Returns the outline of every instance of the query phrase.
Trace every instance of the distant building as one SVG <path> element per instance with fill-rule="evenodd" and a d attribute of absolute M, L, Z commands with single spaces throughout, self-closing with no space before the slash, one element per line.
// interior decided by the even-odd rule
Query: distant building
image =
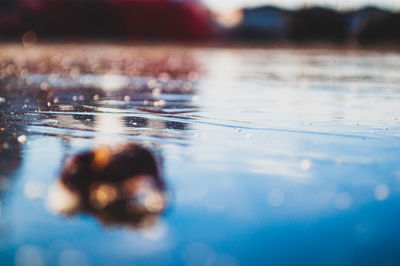
<path fill-rule="evenodd" d="M 361 9 L 349 12 L 346 14 L 346 18 L 350 34 L 356 35 L 360 34 L 366 27 L 370 21 L 375 20 L 380 20 L 386 17 L 390 14 L 390 12 L 385 10 L 374 7 L 366 7 Z"/>
<path fill-rule="evenodd" d="M 289 39 L 296 42 L 315 42 L 313 41 L 322 42 L 344 42 L 348 37 L 348 29 L 344 15 L 334 10 L 320 7 L 315 7 L 311 8 L 306 8 L 294 12 L 290 25 L 289 32 Z"/>
<path fill-rule="evenodd" d="M 387 43 L 400 43 L 400 13 L 393 13 L 389 11 L 373 7 L 367 7 L 362 9 L 350 12 L 346 15 L 349 29 L 352 35 L 357 39 L 359 43 L 364 44 Z"/>
<path fill-rule="evenodd" d="M 264 6 L 256 8 L 249 8 L 243 9 L 243 18 L 240 24 L 237 29 L 238 33 L 241 38 L 253 40 L 269 40 L 271 41 L 284 39 L 286 36 L 287 28 L 290 15 L 290 12 L 286 10 L 271 6 Z"/>

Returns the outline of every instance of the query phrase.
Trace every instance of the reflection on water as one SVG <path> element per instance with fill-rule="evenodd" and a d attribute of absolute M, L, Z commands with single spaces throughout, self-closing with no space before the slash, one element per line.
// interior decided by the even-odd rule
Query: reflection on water
<path fill-rule="evenodd" d="M 24 132 L 24 124 L 20 118 L 21 113 L 6 101 L 4 98 L 0 97 L 0 170 L 0 197 L 10 188 L 12 181 L 12 174 L 19 166 L 21 162 L 21 146 L 26 140 L 26 136 Z"/>
<path fill-rule="evenodd" d="M 400 54 L 387 52 L 328 50 L 203 49 L 176 47 L 135 47 L 88 45 L 76 46 L 38 46 L 27 49 L 5 44 L 0 52 L 0 77 L 1 133 L 0 167 L 1 183 L 0 256 L 3 263 L 49 265 L 66 263 L 83 265 L 114 264 L 187 265 L 294 264 L 395 264 L 399 261 L 397 244 L 399 219 L 396 215 L 399 206 L 400 178 L 399 150 L 400 124 L 400 77 L 396 71 L 400 66 Z M 120 147 L 127 143 L 136 143 L 145 147 L 162 160 L 163 175 L 173 196 L 167 212 L 160 214 L 160 198 L 146 194 L 152 186 L 148 174 L 141 175 L 142 186 L 131 179 L 115 183 L 99 182 L 80 191 L 57 179 L 61 170 L 67 172 L 73 169 L 66 158 L 78 158 L 83 154 L 100 154 L 95 161 L 102 162 L 115 152 L 101 147 Z M 113 205 L 121 199 L 132 199 L 133 191 L 141 192 L 135 200 L 148 200 L 154 213 L 143 223 L 125 209 Z M 75 215 L 65 217 L 54 214 L 54 210 L 62 213 Z"/>

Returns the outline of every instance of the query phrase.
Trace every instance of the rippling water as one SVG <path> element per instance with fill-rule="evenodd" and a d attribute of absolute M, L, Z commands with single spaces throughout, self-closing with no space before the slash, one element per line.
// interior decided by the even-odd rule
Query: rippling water
<path fill-rule="evenodd" d="M 0 227 L 0 256 L 2 264 L 35 265 L 143 265 L 196 265 L 331 264 L 394 265 L 399 263 L 400 151 L 400 54 L 380 51 L 248 49 L 107 46 L 93 45 L 40 46 L 28 49 L 3 45 L 0 55 L 0 115 L 0 189 L 1 204 Z M 128 226 L 115 226 L 85 214 L 66 217 L 54 213 L 49 206 L 48 190 L 57 179 L 64 158 L 74 153 L 101 145 L 132 141 L 147 146 L 161 157 L 164 176 L 172 198 L 167 211 L 149 229 L 133 229 Z"/>

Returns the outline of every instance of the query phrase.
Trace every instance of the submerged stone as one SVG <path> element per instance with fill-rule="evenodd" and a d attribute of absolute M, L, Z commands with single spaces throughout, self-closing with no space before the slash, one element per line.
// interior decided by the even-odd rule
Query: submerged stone
<path fill-rule="evenodd" d="M 104 146 L 72 156 L 65 161 L 59 180 L 50 192 L 49 201 L 51 210 L 59 213 L 70 214 L 82 212 L 87 212 L 93 214 L 106 224 L 126 224 L 140 227 L 148 224 L 149 220 L 154 221 L 157 215 L 166 208 L 166 199 L 165 184 L 162 178 L 158 161 L 150 150 L 137 144 L 127 144 L 129 145 Z"/>

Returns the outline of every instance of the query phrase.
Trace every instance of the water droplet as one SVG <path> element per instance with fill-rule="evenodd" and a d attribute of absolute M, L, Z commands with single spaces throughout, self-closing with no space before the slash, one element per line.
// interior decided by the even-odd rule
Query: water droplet
<path fill-rule="evenodd" d="M 77 250 L 71 250 L 73 249 L 69 250 L 66 250 L 62 251 L 58 258 L 58 265 L 61 266 L 65 266 L 78 265 L 85 266 L 89 265 L 88 259 L 86 255 L 81 251 Z"/>
<path fill-rule="evenodd" d="M 386 200 L 390 193 L 389 188 L 386 184 L 385 184 L 381 184 L 377 186 L 374 191 L 374 196 L 377 201 L 381 201 Z"/>
<path fill-rule="evenodd" d="M 282 205 L 284 203 L 285 197 L 284 193 L 281 190 L 277 189 L 273 189 L 268 192 L 267 199 L 269 204 L 274 207 L 278 207 Z"/>
<path fill-rule="evenodd" d="M 156 101 L 152 104 L 156 107 L 163 106 L 165 106 L 166 102 L 165 100 L 159 100 L 161 101 Z"/>
<path fill-rule="evenodd" d="M 346 192 L 340 192 L 342 193 L 338 193 L 335 198 L 335 207 L 340 210 L 344 210 L 350 207 L 352 200 L 350 194 Z"/>
<path fill-rule="evenodd" d="M 45 91 L 49 90 L 50 86 L 47 82 L 42 82 L 40 85 L 40 89 L 44 91 Z"/>
<path fill-rule="evenodd" d="M 307 159 L 305 159 L 301 161 L 300 164 L 300 168 L 305 171 L 307 171 L 311 169 L 312 165 L 312 164 L 311 160 Z"/>
<path fill-rule="evenodd" d="M 152 91 L 152 95 L 155 97 L 159 97 L 161 93 L 161 89 L 157 88 Z"/>
<path fill-rule="evenodd" d="M 17 139 L 17 140 L 19 143 L 23 143 L 27 141 L 27 139 L 25 135 L 20 135 Z"/>
<path fill-rule="evenodd" d="M 42 250 L 37 247 L 33 246 L 22 246 L 20 247 L 19 247 L 15 255 L 15 261 L 14 261 L 16 266 L 43 266 L 44 264 L 43 258 L 43 254 Z"/>
<path fill-rule="evenodd" d="M 147 82 L 147 86 L 151 89 L 155 88 L 157 85 L 157 81 L 153 79 L 152 79 Z"/>

